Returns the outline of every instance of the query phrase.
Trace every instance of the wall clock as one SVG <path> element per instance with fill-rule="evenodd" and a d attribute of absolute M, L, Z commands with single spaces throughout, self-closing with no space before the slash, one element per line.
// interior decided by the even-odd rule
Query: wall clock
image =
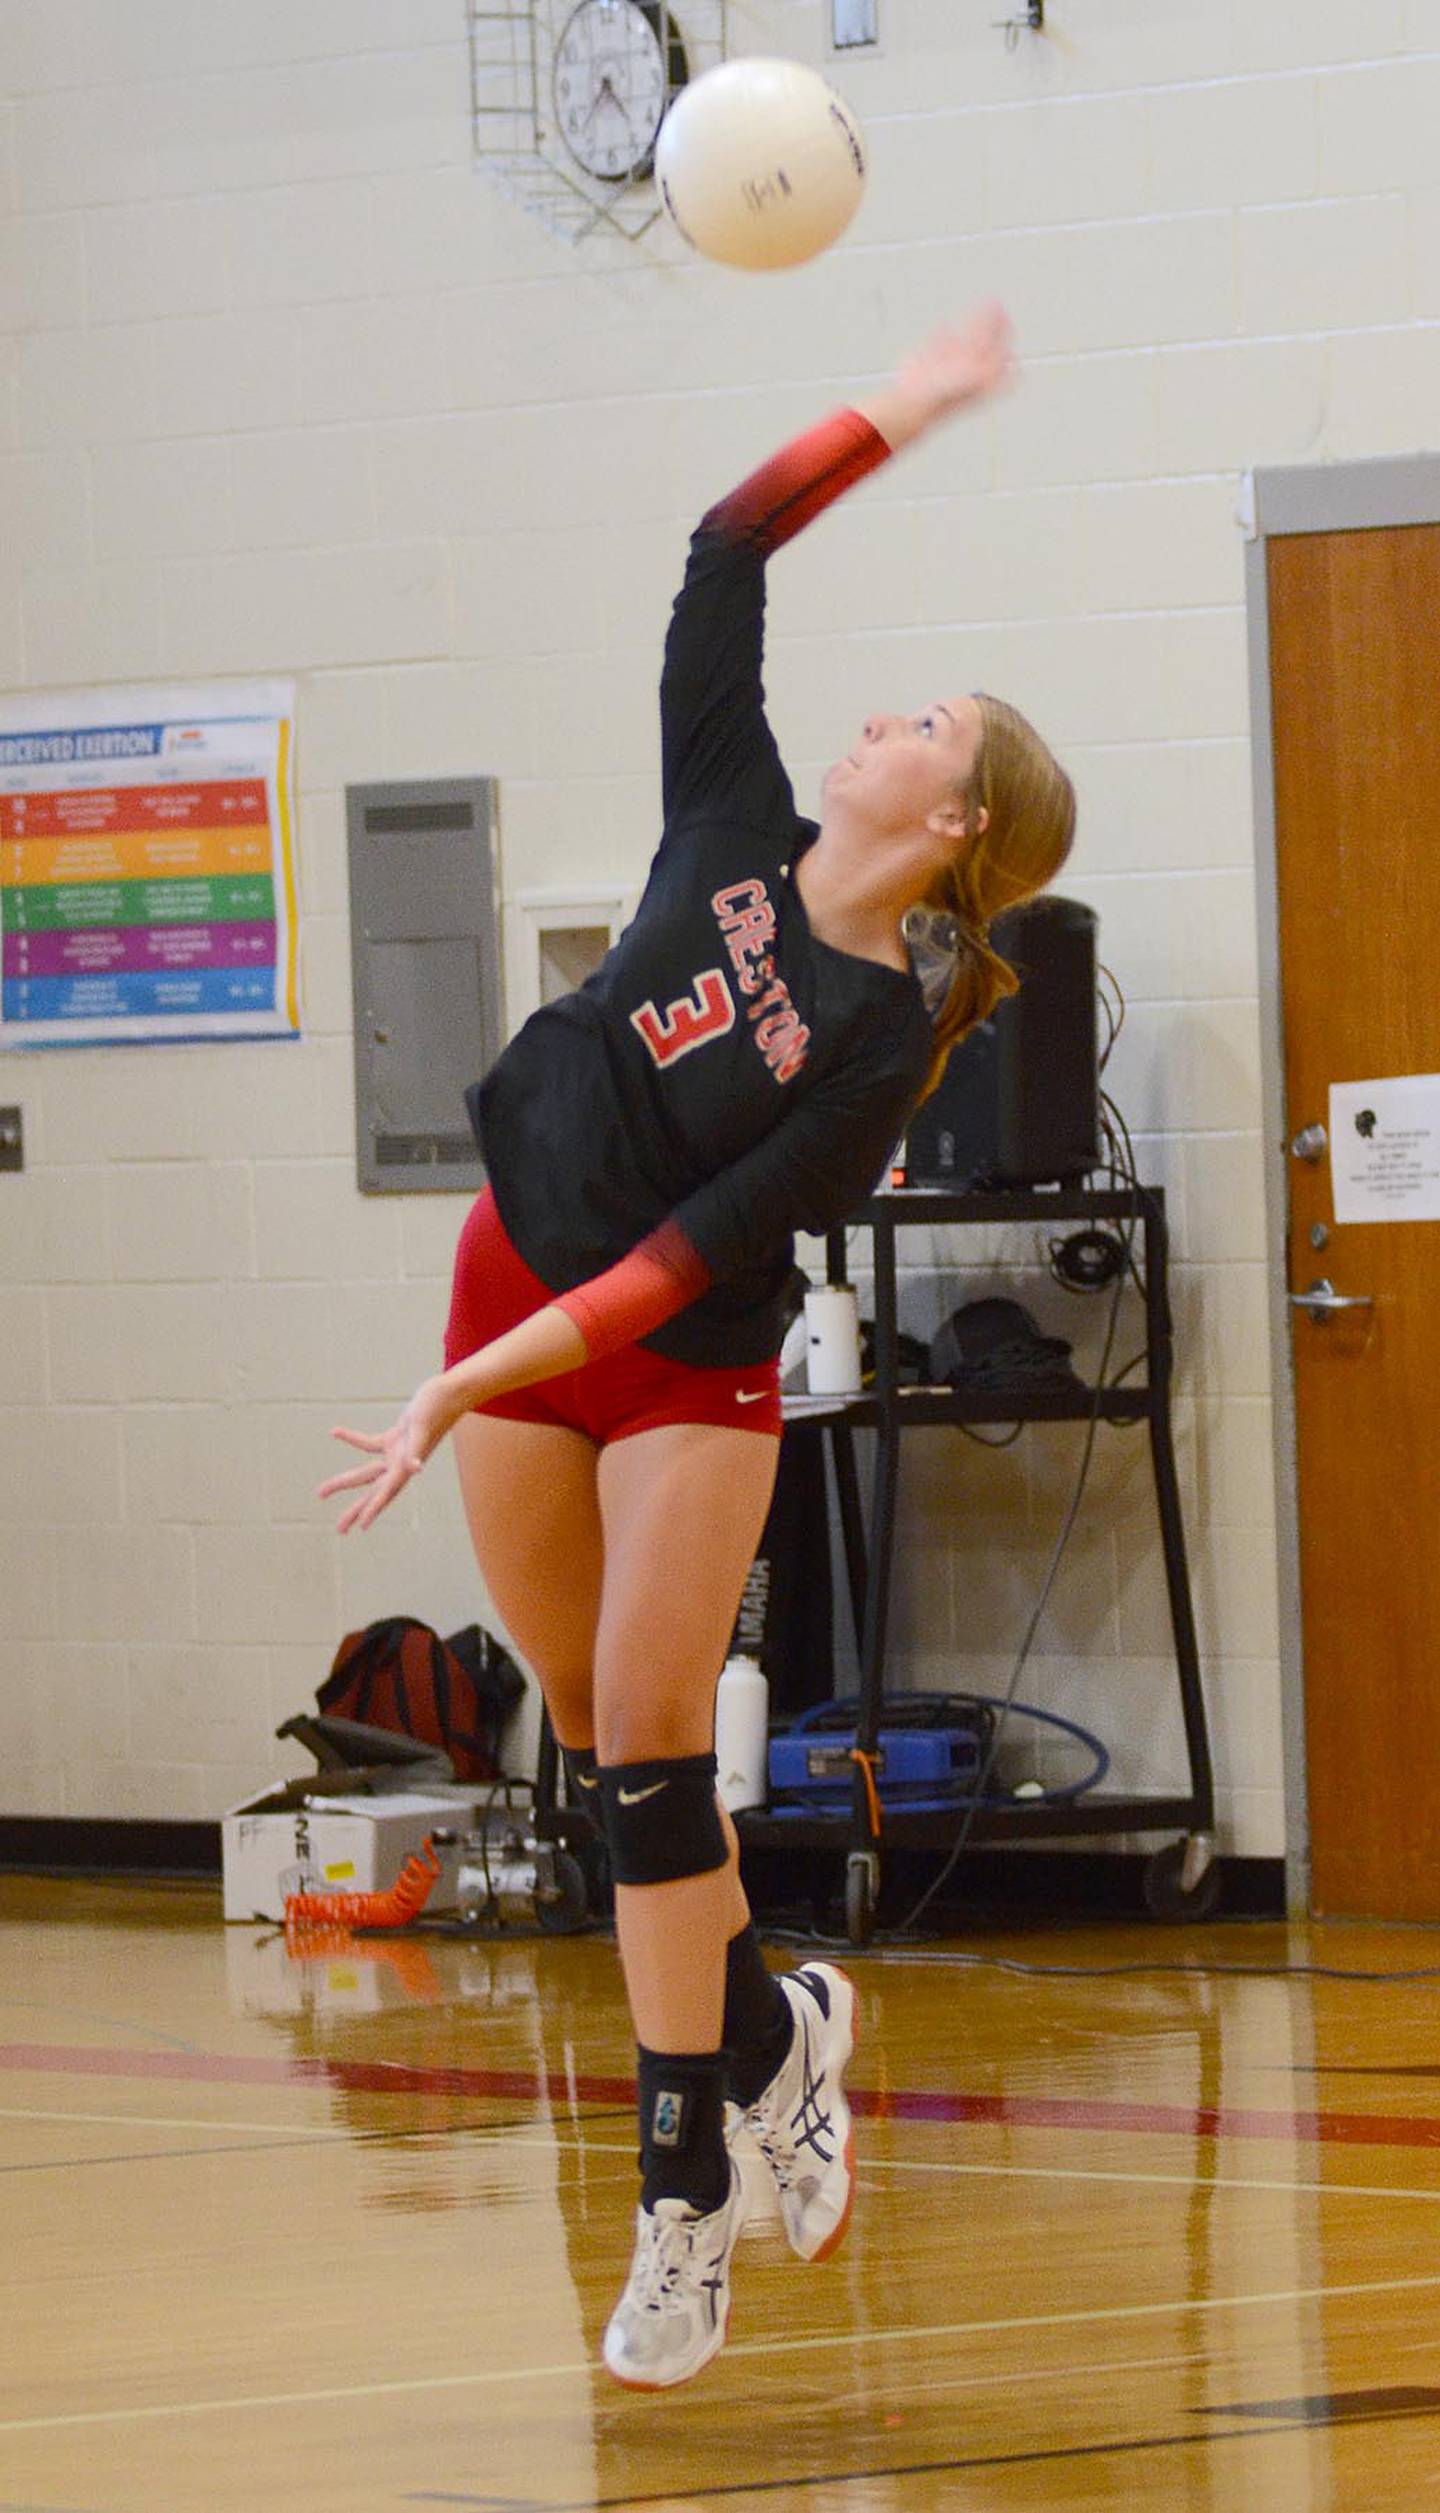
<path fill-rule="evenodd" d="M 651 178 L 655 138 L 665 110 L 685 82 L 725 57 L 725 0 L 566 0 L 469 0 L 473 127 L 477 160 L 520 203 L 572 242 L 605 228 L 636 239 L 660 213 Z"/>
<path fill-rule="evenodd" d="M 648 0 L 578 0 L 560 34 L 552 66 L 552 100 L 559 134 L 583 173 L 608 182 L 627 182 L 650 172 L 657 130 L 667 106 L 689 75 L 683 40 L 669 11 Z"/>

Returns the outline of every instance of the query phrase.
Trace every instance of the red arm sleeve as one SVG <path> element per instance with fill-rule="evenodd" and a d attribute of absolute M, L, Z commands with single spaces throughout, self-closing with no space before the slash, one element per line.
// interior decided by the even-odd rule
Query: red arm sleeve
<path fill-rule="evenodd" d="M 666 1221 L 610 1269 L 559 1297 L 556 1304 L 569 1316 L 585 1340 L 588 1359 L 593 1361 L 651 1334 L 709 1287 L 712 1271 L 674 1219 Z"/>
<path fill-rule="evenodd" d="M 837 498 L 890 458 L 887 441 L 857 412 L 842 408 L 791 441 L 705 514 L 691 539 L 686 575 L 669 623 L 660 691 L 664 809 L 667 821 L 694 808 L 720 805 L 755 828 L 777 827 L 790 837 L 794 800 L 765 714 L 762 669 L 766 560 Z"/>
<path fill-rule="evenodd" d="M 747 541 L 768 557 L 865 476 L 889 459 L 891 448 L 869 421 L 853 410 L 842 407 L 790 441 L 706 514 L 699 529 L 731 542 Z"/>

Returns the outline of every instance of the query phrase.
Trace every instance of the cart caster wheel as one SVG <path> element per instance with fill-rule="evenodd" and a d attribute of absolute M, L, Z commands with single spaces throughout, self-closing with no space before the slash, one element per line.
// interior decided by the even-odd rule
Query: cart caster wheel
<path fill-rule="evenodd" d="M 542 1932 L 549 1934 L 573 1933 L 584 1924 L 588 1909 L 588 1897 L 585 1876 L 579 1861 L 568 1851 L 557 1849 L 554 1855 L 556 1893 L 553 1898 L 536 1899 L 536 1921 Z"/>
<path fill-rule="evenodd" d="M 1219 1901 L 1222 1875 L 1207 1836 L 1193 1836 L 1166 1846 L 1146 1860 L 1141 1884 L 1146 1906 L 1153 1919 L 1166 1922 L 1198 1922 L 1211 1915 Z M 1204 1862 L 1194 1874 L 1198 1858 Z M 1187 1868 L 1194 1878 L 1187 1884 Z"/>
<path fill-rule="evenodd" d="M 846 1932 L 851 1944 L 857 1947 L 868 1945 L 873 1937 L 877 1886 L 876 1861 L 871 1853 L 851 1855 L 847 1865 L 845 1893 Z"/>

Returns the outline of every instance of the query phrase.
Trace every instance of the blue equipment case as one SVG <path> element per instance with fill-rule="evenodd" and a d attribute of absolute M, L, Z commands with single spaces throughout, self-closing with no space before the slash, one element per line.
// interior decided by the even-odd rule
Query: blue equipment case
<path fill-rule="evenodd" d="M 954 1696 L 892 1695 L 893 1721 L 880 1729 L 872 1769 L 881 1802 L 895 1807 L 966 1798 L 976 1787 L 993 1729 L 993 1717 L 985 1707 Z M 849 1805 L 854 1783 L 854 1704 L 848 1701 L 822 1704 L 796 1721 L 789 1731 L 772 1735 L 769 1746 L 769 1777 L 772 1800 L 782 1799 L 819 1810 Z"/>

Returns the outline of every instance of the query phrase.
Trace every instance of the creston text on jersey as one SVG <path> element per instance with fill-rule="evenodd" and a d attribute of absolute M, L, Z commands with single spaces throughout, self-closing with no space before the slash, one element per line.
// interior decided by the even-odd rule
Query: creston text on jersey
<path fill-rule="evenodd" d="M 747 1016 L 754 1026 L 754 1038 L 778 1084 L 790 1081 L 803 1069 L 811 1032 L 800 1019 L 785 982 L 777 973 L 768 947 L 774 937 L 776 918 L 763 881 L 753 877 L 719 890 L 709 903 L 719 922 L 742 995 L 748 998 Z"/>

